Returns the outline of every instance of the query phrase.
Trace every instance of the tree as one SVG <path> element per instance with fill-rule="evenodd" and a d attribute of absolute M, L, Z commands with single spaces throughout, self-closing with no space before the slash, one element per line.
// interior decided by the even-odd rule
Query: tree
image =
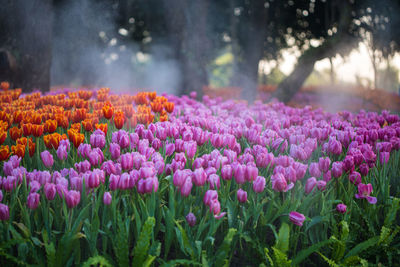
<path fill-rule="evenodd" d="M 29 1 L 17 0 L 11 1 L 3 1 L 0 10 L 0 28 L 1 38 L 0 45 L 3 49 L 3 55 L 7 54 L 7 63 L 10 77 L 13 87 L 20 87 L 25 91 L 36 89 L 43 91 L 48 91 L 50 86 L 50 74 L 52 43 L 52 28 L 53 12 L 51 0 L 33 0 Z M 9 63 L 15 61 L 14 66 Z"/>

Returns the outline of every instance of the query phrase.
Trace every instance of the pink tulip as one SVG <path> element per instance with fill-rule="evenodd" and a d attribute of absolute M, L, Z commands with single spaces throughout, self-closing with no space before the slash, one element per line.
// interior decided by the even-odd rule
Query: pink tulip
<path fill-rule="evenodd" d="M 53 166 L 54 162 L 54 161 L 53 157 L 49 151 L 46 150 L 40 153 L 40 154 L 42 161 L 46 168 L 49 168 Z"/>
<path fill-rule="evenodd" d="M 212 174 L 208 177 L 208 181 L 210 185 L 210 189 L 215 189 L 215 188 L 219 189 L 220 187 L 220 179 L 218 175 L 216 174 Z"/>
<path fill-rule="evenodd" d="M 316 178 L 314 177 L 312 177 L 308 179 L 307 180 L 305 187 L 305 193 L 307 194 L 311 193 L 315 186 L 316 186 L 317 182 Z"/>
<path fill-rule="evenodd" d="M 258 177 L 254 180 L 253 185 L 253 191 L 257 193 L 262 193 L 265 188 L 266 182 L 265 178 L 261 176 L 256 176 Z"/>
<path fill-rule="evenodd" d="M 358 193 L 354 195 L 358 199 L 366 198 L 365 199 L 371 204 L 376 204 L 377 200 L 376 197 L 373 197 L 369 195 L 372 193 L 373 189 L 371 184 L 364 184 L 360 183 L 359 185 L 358 183 Z"/>
<path fill-rule="evenodd" d="M 191 227 L 195 226 L 196 222 L 196 218 L 194 214 L 190 212 L 191 213 L 188 213 L 186 217 L 185 216 L 187 222 L 190 227 Z"/>
<path fill-rule="evenodd" d="M 9 207 L 7 205 L 0 203 L 0 220 L 8 220 L 9 218 Z"/>
<path fill-rule="evenodd" d="M 237 184 L 244 184 L 245 182 L 245 176 L 246 166 L 241 164 L 238 164 L 234 170 L 234 177 Z"/>
<path fill-rule="evenodd" d="M 240 203 L 245 203 L 247 200 L 247 192 L 243 190 L 240 188 L 237 192 L 237 198 Z"/>
<path fill-rule="evenodd" d="M 205 205 L 209 206 L 211 205 L 213 201 L 218 200 L 218 194 L 216 190 L 210 190 L 206 191 L 206 192 L 204 196 L 203 201 L 205 204 Z"/>
<path fill-rule="evenodd" d="M 289 213 L 289 218 L 292 223 L 298 226 L 302 226 L 305 219 L 305 216 L 303 214 L 293 211 Z"/>
<path fill-rule="evenodd" d="M 56 192 L 56 185 L 52 183 L 46 183 L 44 187 L 44 191 L 45 195 L 48 200 L 53 200 L 55 198 Z"/>
<path fill-rule="evenodd" d="M 39 194 L 35 192 L 36 193 L 30 193 L 27 198 L 27 206 L 31 209 L 33 210 L 37 208 L 39 204 L 40 200 L 40 196 Z"/>
<path fill-rule="evenodd" d="M 180 189 L 181 195 L 187 197 L 189 195 L 190 195 L 192 187 L 193 187 L 192 180 L 191 176 L 186 176 L 186 178 L 183 184 Z"/>
<path fill-rule="evenodd" d="M 207 180 L 207 176 L 203 168 L 197 168 L 199 169 L 195 169 L 195 171 L 193 173 L 193 181 L 196 186 L 203 186 Z"/>
<path fill-rule="evenodd" d="M 355 171 L 354 171 L 350 173 L 349 178 L 349 179 L 351 182 L 352 183 L 356 185 L 360 184 L 362 181 L 360 173 L 359 173 Z"/>
<path fill-rule="evenodd" d="M 338 212 L 343 214 L 346 213 L 347 207 L 345 204 L 338 204 L 336 207 L 336 209 Z"/>
<path fill-rule="evenodd" d="M 310 164 L 309 171 L 311 176 L 319 178 L 321 176 L 321 172 L 319 168 L 319 164 L 315 162 L 314 162 Z"/>
<path fill-rule="evenodd" d="M 343 171 L 343 167 L 342 162 L 333 162 L 331 170 L 332 174 L 334 178 L 338 178 L 342 175 Z"/>
<path fill-rule="evenodd" d="M 109 151 L 111 155 L 111 159 L 115 160 L 119 158 L 120 156 L 120 148 L 119 144 L 115 143 L 110 143 L 109 150 Z"/>
<path fill-rule="evenodd" d="M 112 200 L 112 196 L 111 196 L 110 192 L 104 192 L 103 199 L 103 203 L 106 205 L 110 205 Z"/>
<path fill-rule="evenodd" d="M 81 196 L 80 192 L 74 190 L 70 190 L 65 192 L 65 197 L 66 203 L 68 207 L 69 208 L 73 208 L 79 204 Z"/>

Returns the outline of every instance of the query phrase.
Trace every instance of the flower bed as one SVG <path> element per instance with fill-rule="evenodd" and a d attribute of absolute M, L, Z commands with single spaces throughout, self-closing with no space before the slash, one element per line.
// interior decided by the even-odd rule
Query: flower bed
<path fill-rule="evenodd" d="M 238 265 L 311 266 L 320 264 L 343 265 L 374 263 L 394 266 L 399 264 L 399 200 L 400 124 L 399 117 L 385 110 L 381 114 L 361 111 L 355 114 L 345 111 L 334 114 L 310 107 L 294 108 L 278 103 L 265 104 L 258 102 L 251 106 L 241 101 L 214 99 L 204 96 L 202 103 L 195 100 L 195 95 L 181 97 L 144 92 L 133 95 L 116 95 L 103 88 L 96 91 L 81 91 L 44 95 L 34 93 L 22 96 L 20 90 L 6 90 L 1 93 L 0 118 L 0 155 L 2 162 L 0 185 L 0 262 L 2 266 L 31 264 L 68 266 L 77 265 L 134 266 L 165 265 Z"/>

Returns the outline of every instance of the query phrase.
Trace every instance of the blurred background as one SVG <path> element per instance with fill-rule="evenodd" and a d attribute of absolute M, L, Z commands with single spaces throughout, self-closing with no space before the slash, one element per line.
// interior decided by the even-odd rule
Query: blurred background
<path fill-rule="evenodd" d="M 251 102 L 257 99 L 265 101 L 274 98 L 294 106 L 308 104 L 334 111 L 346 108 L 356 110 L 363 108 L 370 110 L 390 109 L 400 111 L 400 73 L 400 1 L 389 0 L 231 0 L 30 0 L 1 0 L 0 13 L 0 80 L 8 80 L 13 87 L 20 87 L 26 92 L 36 89 L 47 91 L 62 88 L 88 88 L 111 87 L 114 92 L 145 90 L 152 90 L 180 95 L 196 91 L 200 97 L 204 94 L 216 97 L 244 99 Z"/>

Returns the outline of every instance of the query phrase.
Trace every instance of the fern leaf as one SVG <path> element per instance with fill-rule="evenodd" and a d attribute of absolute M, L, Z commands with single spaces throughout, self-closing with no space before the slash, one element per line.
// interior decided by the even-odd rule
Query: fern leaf
<path fill-rule="evenodd" d="M 276 265 L 282 267 L 287 267 L 291 266 L 291 260 L 288 260 L 286 253 L 280 250 L 275 247 L 272 247 L 274 253 L 274 257 Z"/>
<path fill-rule="evenodd" d="M 310 247 L 306 249 L 300 251 L 293 260 L 292 263 L 296 266 L 304 260 L 310 255 L 315 252 L 317 252 L 320 248 L 325 246 L 333 242 L 332 238 L 327 240 L 323 241 L 313 245 Z"/>
<path fill-rule="evenodd" d="M 372 246 L 376 245 L 379 241 L 380 236 L 375 236 L 359 244 L 349 251 L 345 257 L 346 258 L 356 255 L 357 255 L 362 251 Z"/>
<path fill-rule="evenodd" d="M 398 209 L 399 211 L 400 205 L 400 199 L 398 198 L 394 198 L 390 209 L 386 217 L 385 216 L 384 224 L 386 227 L 390 227 L 394 220 L 395 220 Z"/>
<path fill-rule="evenodd" d="M 83 263 L 82 267 L 89 267 L 94 265 L 98 266 L 96 265 L 107 267 L 112 267 L 112 265 L 103 257 L 98 255 L 90 258 L 84 263 Z"/>
<path fill-rule="evenodd" d="M 129 266 L 129 251 L 128 236 L 126 231 L 125 226 L 122 221 L 121 216 L 122 215 L 118 214 L 117 219 L 117 232 L 114 241 L 114 249 L 118 264 L 121 267 L 125 267 Z"/>
<path fill-rule="evenodd" d="M 144 224 L 139 236 L 138 240 L 135 246 L 133 253 L 133 262 L 132 266 L 142 266 L 145 261 L 150 245 L 151 236 L 153 229 L 155 225 L 155 218 L 153 217 L 148 217 Z"/>
<path fill-rule="evenodd" d="M 276 248 L 284 253 L 285 253 L 288 251 L 289 245 L 290 229 L 288 225 L 289 224 L 283 223 L 280 228 L 278 234 L 278 238 L 276 241 L 276 243 L 275 248 Z"/>
<path fill-rule="evenodd" d="M 337 265 L 335 261 L 328 258 L 321 253 L 319 252 L 317 252 L 325 261 L 330 267 L 339 267 L 338 263 Z"/>
<path fill-rule="evenodd" d="M 172 260 L 168 262 L 163 263 L 160 267 L 173 267 L 179 265 L 177 266 L 182 266 L 186 265 L 191 266 L 203 266 L 203 265 L 195 261 L 183 259 L 175 259 L 177 260 Z"/>
<path fill-rule="evenodd" d="M 230 228 L 226 236 L 225 237 L 223 242 L 219 248 L 216 254 L 215 266 L 221 266 L 229 264 L 229 253 L 231 248 L 231 244 L 233 239 L 236 234 L 237 230 L 233 228 Z"/>

